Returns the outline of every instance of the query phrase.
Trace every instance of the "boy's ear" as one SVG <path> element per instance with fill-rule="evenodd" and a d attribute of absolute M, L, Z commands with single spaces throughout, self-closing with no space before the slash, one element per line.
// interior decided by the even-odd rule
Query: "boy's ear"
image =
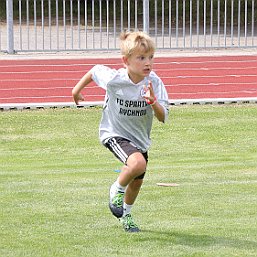
<path fill-rule="evenodd" d="M 125 65 L 128 65 L 128 57 L 124 56 L 122 56 L 122 60 Z"/>

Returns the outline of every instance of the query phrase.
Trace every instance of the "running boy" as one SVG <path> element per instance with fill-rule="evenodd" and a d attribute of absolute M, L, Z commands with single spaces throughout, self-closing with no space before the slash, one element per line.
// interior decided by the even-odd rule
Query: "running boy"
<path fill-rule="evenodd" d="M 168 97 L 163 83 L 159 77 L 152 71 L 153 60 L 155 49 L 152 39 L 145 32 L 127 32 L 121 34 L 121 47 L 122 59 L 125 67 L 117 70 L 101 65 L 96 65 L 88 72 L 82 78 L 72 90 L 73 97 L 76 104 L 84 98 L 80 91 L 92 81 L 101 87 L 106 90 L 105 102 L 101 121 L 99 131 L 100 140 L 104 146 L 108 148 L 123 164 L 120 175 L 110 188 L 110 197 L 109 206 L 112 214 L 118 218 L 126 231 L 131 232 L 139 232 L 139 228 L 132 219 L 131 210 L 140 190 L 146 170 L 148 160 L 148 156 L 147 152 L 151 144 L 150 133 L 154 114 L 160 122 L 165 122 L 168 114 Z"/>

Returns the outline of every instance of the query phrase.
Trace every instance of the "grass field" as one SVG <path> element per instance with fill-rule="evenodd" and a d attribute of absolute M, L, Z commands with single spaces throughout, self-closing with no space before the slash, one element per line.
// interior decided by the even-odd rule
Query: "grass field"
<path fill-rule="evenodd" d="M 215 106 L 187 106 L 171 107 L 169 120 L 165 125 L 155 121 L 152 133 L 153 144 L 149 154 L 149 163 L 148 170 L 142 190 L 133 210 L 133 216 L 143 231 L 137 234 L 130 234 L 123 231 L 117 219 L 110 214 L 108 207 L 108 188 L 118 175 L 113 170 L 120 168 L 120 163 L 98 142 L 98 126 L 101 115 L 101 108 L 77 109 L 58 109 L 0 112 L 0 194 L 0 257 L 31 256 L 35 257 L 104 256 L 219 256 L 257 256 L 257 106 L 253 105 L 217 105 Z M 156 187 L 157 182 L 170 182 L 179 184 L 179 187 Z"/>

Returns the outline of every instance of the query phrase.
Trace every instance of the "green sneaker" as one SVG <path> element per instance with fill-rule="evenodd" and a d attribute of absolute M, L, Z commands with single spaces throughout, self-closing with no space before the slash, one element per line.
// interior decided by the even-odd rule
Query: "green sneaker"
<path fill-rule="evenodd" d="M 121 224 L 122 222 L 123 227 L 126 232 L 139 232 L 140 230 L 139 228 L 135 223 L 131 215 L 132 214 L 127 214 L 127 215 L 121 218 L 120 219 Z"/>
<path fill-rule="evenodd" d="M 113 215 L 118 218 L 121 218 L 123 214 L 123 204 L 124 192 L 119 192 L 111 199 L 110 197 L 109 207 Z"/>

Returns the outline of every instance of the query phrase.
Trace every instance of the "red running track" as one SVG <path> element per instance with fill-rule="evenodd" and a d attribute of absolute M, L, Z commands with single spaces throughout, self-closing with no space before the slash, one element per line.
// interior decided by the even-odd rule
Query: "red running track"
<path fill-rule="evenodd" d="M 186 99 L 244 98 L 252 98 L 257 97 L 257 55 L 255 56 L 230 56 L 208 57 L 175 57 L 155 58 L 154 70 L 162 79 L 167 89 L 170 101 Z M 122 67 L 121 59 L 117 58 L 109 59 L 88 59 L 83 59 L 31 60 L 0 60 L 0 104 L 43 103 L 47 103 L 72 102 L 71 91 L 74 86 L 85 73 L 96 64 L 104 64 L 114 68 Z M 105 91 L 92 83 L 83 92 L 86 97 L 86 101 L 103 101 Z"/>

